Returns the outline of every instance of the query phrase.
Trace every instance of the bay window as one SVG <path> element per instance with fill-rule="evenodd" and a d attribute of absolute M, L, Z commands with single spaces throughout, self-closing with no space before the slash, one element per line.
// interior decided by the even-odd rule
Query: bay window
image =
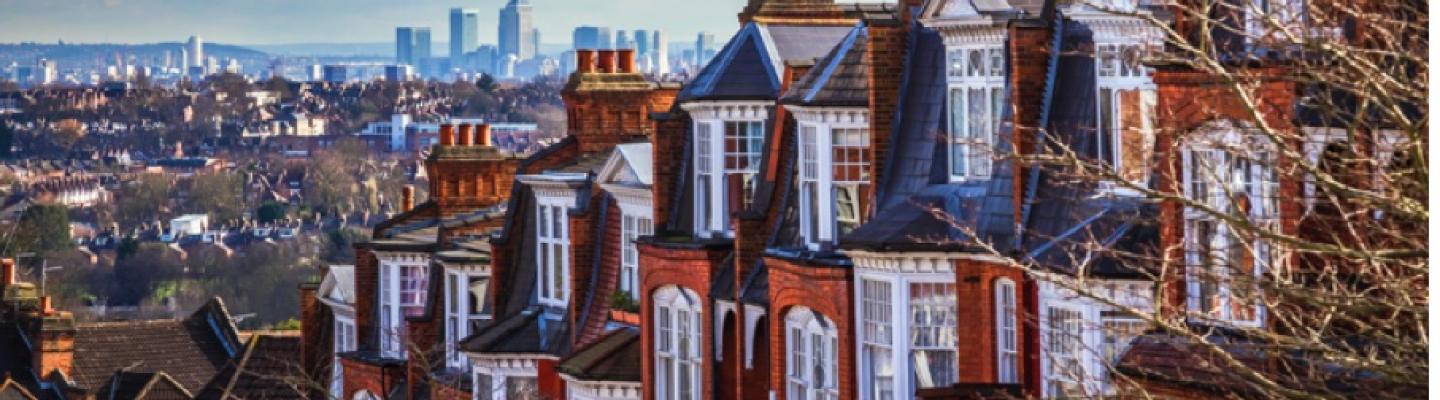
<path fill-rule="evenodd" d="M 804 239 L 811 248 L 818 248 L 819 243 L 832 241 L 852 231 L 864 222 L 864 215 L 870 191 L 870 135 L 866 126 L 858 124 L 830 124 L 801 124 L 799 156 L 801 160 L 799 173 L 801 211 L 800 220 Z"/>
<path fill-rule="evenodd" d="M 864 375 L 862 379 L 868 386 L 868 399 L 887 400 L 896 398 L 894 383 L 895 367 L 893 358 L 892 291 L 890 282 L 882 280 L 861 280 L 862 308 L 862 359 Z"/>
<path fill-rule="evenodd" d="M 874 275 L 861 277 L 858 282 L 861 325 L 859 347 L 861 359 L 860 389 L 865 398 L 888 399 L 913 397 L 917 390 L 950 386 L 958 382 L 957 315 L 958 301 L 953 281 L 941 276 Z"/>
<path fill-rule="evenodd" d="M 668 286 L 655 291 L 653 315 L 655 327 L 654 372 L 656 376 L 655 398 L 663 400 L 699 400 L 702 396 L 701 366 L 702 310 L 698 295 L 689 290 L 673 286 Z"/>
<path fill-rule="evenodd" d="M 404 318 L 423 314 L 428 286 L 428 264 L 412 262 L 398 263 L 381 261 L 380 266 L 380 294 L 381 348 L 383 356 L 403 359 L 406 347 L 406 336 Z"/>
<path fill-rule="evenodd" d="M 764 137 L 764 121 L 758 118 L 746 120 L 697 120 L 695 127 L 695 229 L 697 234 L 706 237 L 714 233 L 729 234 L 728 218 L 729 213 L 749 206 L 752 201 L 755 175 L 759 167 Z M 730 204 L 730 193 L 739 190 L 740 204 Z"/>
<path fill-rule="evenodd" d="M 491 312 L 488 297 L 490 278 L 488 274 L 463 271 L 448 271 L 446 275 L 446 306 L 446 323 L 445 340 L 447 353 L 447 365 L 453 368 L 469 368 L 469 361 L 456 347 L 460 341 L 469 336 L 480 321 L 490 318 Z"/>
<path fill-rule="evenodd" d="M 1126 315 L 1118 311 L 1102 311 L 1101 314 L 1104 331 L 1104 345 L 1103 354 L 1105 361 L 1113 365 L 1118 362 L 1133 339 L 1143 334 L 1150 327 L 1146 321 Z"/>
<path fill-rule="evenodd" d="M 1088 378 L 1084 366 L 1085 355 L 1083 317 L 1082 311 L 1056 306 L 1047 307 L 1045 326 L 1046 381 L 1045 392 L 1047 397 L 1085 397 L 1083 382 Z"/>
<path fill-rule="evenodd" d="M 1153 126 L 1156 91 L 1150 77 L 1150 69 L 1140 63 L 1150 46 L 1139 43 L 1124 44 L 1096 44 L 1097 96 L 1097 136 L 1089 151 L 1099 164 L 1126 181 L 1141 184 L 1148 180 L 1150 168 L 1147 162 L 1153 146 Z"/>
<path fill-rule="evenodd" d="M 838 398 L 838 337 L 835 323 L 828 318 L 802 306 L 795 306 L 786 315 L 787 349 L 787 398 L 797 400 L 833 400 Z"/>
<path fill-rule="evenodd" d="M 1002 383 L 1019 383 L 1018 368 L 1019 364 L 1018 353 L 1016 290 L 1015 282 L 1003 278 L 996 281 L 994 286 L 995 302 L 995 314 L 997 361 L 997 382 Z"/>
<path fill-rule="evenodd" d="M 569 260 L 568 219 L 565 205 L 541 200 L 536 208 L 537 218 L 537 267 L 539 291 L 539 299 L 542 304 L 558 307 L 567 306 L 570 283 L 569 278 Z"/>
<path fill-rule="evenodd" d="M 956 315 L 958 306 L 954 283 L 941 283 L 925 282 L 910 284 L 911 348 L 915 382 L 918 388 L 947 387 L 957 382 L 958 378 L 957 322 Z"/>
<path fill-rule="evenodd" d="M 1006 63 L 1002 45 L 989 45 L 952 48 L 948 50 L 949 122 L 948 132 L 949 140 L 950 175 L 952 181 L 984 180 L 990 177 L 993 161 L 993 148 L 996 143 L 1004 107 L 1003 91 L 1005 87 Z"/>
<path fill-rule="evenodd" d="M 650 217 L 625 213 L 622 217 L 622 260 L 619 286 L 622 291 L 629 293 L 632 299 L 638 300 L 639 287 L 638 274 L 639 265 L 638 258 L 638 250 L 635 241 L 639 237 L 653 234 L 653 221 Z"/>
<path fill-rule="evenodd" d="M 1257 288 L 1257 281 L 1267 267 L 1270 256 L 1270 245 L 1256 234 L 1274 228 L 1278 218 L 1276 196 L 1278 182 L 1265 147 L 1253 138 L 1244 139 L 1232 132 L 1223 136 L 1219 145 L 1197 143 L 1189 145 L 1184 154 L 1186 189 L 1187 195 L 1199 207 L 1187 207 L 1184 214 L 1186 245 L 1188 308 L 1200 318 L 1231 324 L 1254 326 L 1261 322 L 1264 309 Z M 1222 221 L 1222 214 L 1248 220 L 1248 226 L 1238 226 Z"/>

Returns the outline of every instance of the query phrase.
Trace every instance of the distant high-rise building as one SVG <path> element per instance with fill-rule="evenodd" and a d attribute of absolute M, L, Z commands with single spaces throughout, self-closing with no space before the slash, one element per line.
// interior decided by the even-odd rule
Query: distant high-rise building
<path fill-rule="evenodd" d="M 418 66 L 421 60 L 431 57 L 431 34 L 429 28 L 421 27 L 397 27 L 396 32 L 396 62 L 402 64 L 408 64 L 414 66 Z"/>
<path fill-rule="evenodd" d="M 653 33 L 653 38 L 651 44 L 654 50 L 652 56 L 655 61 L 653 65 L 653 73 L 662 75 L 670 73 L 670 62 L 668 54 L 668 43 L 662 30 L 656 29 Z"/>
<path fill-rule="evenodd" d="M 414 76 L 414 69 L 412 66 L 404 64 L 400 64 L 398 65 L 389 65 L 384 67 L 384 77 L 386 81 L 401 82 L 408 81 Z"/>
<path fill-rule="evenodd" d="M 583 26 L 575 28 L 573 35 L 572 49 L 610 49 L 613 45 L 610 40 L 611 36 L 610 28 L 604 27 Z"/>
<path fill-rule="evenodd" d="M 450 12 L 450 37 L 449 42 L 450 50 L 449 57 L 453 60 L 451 65 L 460 65 L 466 53 L 474 51 L 478 45 L 479 10 L 473 9 L 452 8 Z"/>
<path fill-rule="evenodd" d="M 346 82 L 348 78 L 347 73 L 347 67 L 343 65 L 325 65 L 323 68 L 323 81 L 333 83 L 341 83 Z"/>
<path fill-rule="evenodd" d="M 180 63 L 179 68 L 182 74 L 188 72 L 191 62 L 187 48 L 182 47 L 180 51 Z"/>
<path fill-rule="evenodd" d="M 528 59 L 534 56 L 536 50 L 532 37 L 534 33 L 533 23 L 532 8 L 528 0 L 510 0 L 506 6 L 500 10 L 498 29 L 499 54 L 502 56 L 512 54 L 520 60 Z"/>
<path fill-rule="evenodd" d="M 497 55 L 498 51 L 497 47 L 493 45 L 481 45 L 476 52 L 476 61 L 480 72 L 493 75 L 498 69 L 496 66 L 498 57 Z"/>
<path fill-rule="evenodd" d="M 632 49 L 634 48 L 633 44 L 630 40 L 629 33 L 625 30 L 617 30 L 615 34 L 615 38 L 614 49 Z"/>
<path fill-rule="evenodd" d="M 715 40 L 714 35 L 706 32 L 700 32 L 697 36 L 695 51 L 694 65 L 697 70 L 705 65 L 709 60 L 710 54 L 714 54 Z"/>
<path fill-rule="evenodd" d="M 539 28 L 533 29 L 531 38 L 533 53 L 537 57 L 541 56 L 541 33 Z"/>
<path fill-rule="evenodd" d="M 205 60 L 203 39 L 199 35 L 195 36 L 191 36 L 188 41 L 186 46 L 189 56 L 188 58 L 190 66 L 203 65 Z"/>
<path fill-rule="evenodd" d="M 311 64 L 307 69 L 307 77 L 309 81 L 314 82 L 322 81 L 324 77 L 324 71 L 322 66 L 317 64 Z"/>
<path fill-rule="evenodd" d="M 642 57 L 648 55 L 652 49 L 650 44 L 651 42 L 651 37 L 649 31 L 645 30 L 636 30 L 634 38 L 636 53 Z"/>

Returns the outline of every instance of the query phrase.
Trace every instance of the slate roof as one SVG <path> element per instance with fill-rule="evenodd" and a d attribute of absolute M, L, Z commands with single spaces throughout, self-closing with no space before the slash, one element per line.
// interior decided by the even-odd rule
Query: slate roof
<path fill-rule="evenodd" d="M 301 337 L 295 336 L 254 335 L 247 344 L 243 353 L 234 359 L 202 389 L 195 399 L 218 400 L 298 399 L 305 398 L 307 388 L 304 371 L 299 368 L 301 345 Z"/>
<path fill-rule="evenodd" d="M 863 107 L 869 105 L 868 27 L 856 26 L 823 58 L 786 92 L 780 102 L 787 104 L 814 106 L 840 106 Z"/>
<path fill-rule="evenodd" d="M 459 345 L 462 351 L 485 354 L 543 354 L 558 355 L 567 353 L 569 349 L 567 325 L 561 321 L 545 318 L 543 309 L 537 306 L 508 316 L 484 326 L 469 337 L 461 341 Z"/>
<path fill-rule="evenodd" d="M 238 348 L 239 341 L 229 315 L 218 299 L 214 299 L 184 320 L 107 322 L 78 325 L 74 346 L 74 362 L 71 377 L 77 385 L 88 390 L 94 390 L 104 386 L 115 372 L 123 369 L 132 372 L 164 372 L 185 388 L 201 388 L 221 369 Z"/>
<path fill-rule="evenodd" d="M 23 385 L 8 378 L 3 381 L 0 381 L 0 400 L 38 400 Z"/>
<path fill-rule="evenodd" d="M 848 26 L 832 26 L 759 24 L 752 22 L 745 25 L 677 96 L 677 103 L 700 100 L 774 100 L 779 96 L 781 71 L 785 62 L 794 61 L 812 62 L 823 56 L 852 29 Z"/>
<path fill-rule="evenodd" d="M 182 386 L 175 380 L 164 372 L 134 372 L 118 371 L 95 394 L 99 400 L 190 400 L 192 396 L 188 389 Z"/>
<path fill-rule="evenodd" d="M 564 359 L 556 366 L 559 372 L 579 380 L 591 381 L 633 382 L 639 383 L 641 379 L 642 344 L 638 327 L 624 327 L 611 332 L 600 340 Z"/>

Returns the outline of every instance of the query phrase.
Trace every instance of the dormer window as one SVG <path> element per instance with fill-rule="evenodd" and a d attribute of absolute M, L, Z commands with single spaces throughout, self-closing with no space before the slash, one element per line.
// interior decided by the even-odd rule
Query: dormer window
<path fill-rule="evenodd" d="M 1270 247 L 1267 241 L 1255 237 L 1256 231 L 1273 229 L 1278 219 L 1278 205 L 1276 197 L 1278 182 L 1267 147 L 1255 136 L 1243 140 L 1241 134 L 1229 130 L 1213 135 L 1208 143 L 1190 143 L 1184 153 L 1184 174 L 1186 196 L 1198 205 L 1184 211 L 1186 245 L 1188 308 L 1193 314 L 1202 319 L 1243 326 L 1256 326 L 1263 321 L 1263 304 L 1258 288 L 1258 280 L 1269 266 Z M 1235 226 L 1222 220 L 1222 215 L 1228 215 L 1248 220 L 1249 227 Z"/>
<path fill-rule="evenodd" d="M 689 104 L 692 114 L 696 119 L 694 130 L 694 230 L 697 237 L 730 236 L 729 215 L 751 205 L 755 185 L 754 178 L 759 167 L 765 135 L 765 120 L 768 116 L 768 105 L 743 103 L 703 104 Z"/>
<path fill-rule="evenodd" d="M 539 297 L 541 303 L 550 306 L 567 307 L 570 282 L 569 275 L 569 256 L 568 219 L 565 205 L 546 201 L 542 198 L 536 208 L 536 220 L 537 224 L 536 251 Z"/>
<path fill-rule="evenodd" d="M 957 182 L 983 180 L 990 178 L 993 161 L 993 151 L 1003 110 L 1003 91 L 1005 87 L 1006 67 L 1003 46 L 995 44 L 953 47 L 948 50 L 949 124 L 948 131 L 951 180 Z"/>
<path fill-rule="evenodd" d="M 821 242 L 832 242 L 853 230 L 863 223 L 870 192 L 870 135 L 867 116 L 864 111 L 824 111 L 800 109 L 796 111 L 805 120 L 816 120 L 828 122 L 802 122 L 799 131 L 799 174 L 802 235 L 807 245 L 816 250 Z M 831 114 L 827 118 L 812 114 Z"/>
<path fill-rule="evenodd" d="M 1124 181 L 1142 185 L 1149 179 L 1149 155 L 1153 147 L 1153 127 L 1156 99 L 1156 89 L 1150 77 L 1150 69 L 1140 64 L 1149 46 L 1141 43 L 1111 44 L 1100 43 L 1096 45 L 1097 96 L 1097 134 L 1089 152 L 1097 163 Z"/>
<path fill-rule="evenodd" d="M 380 318 L 382 354 L 387 357 L 396 358 L 404 358 L 407 346 L 407 334 L 404 321 L 406 317 L 423 315 L 428 284 L 428 261 L 413 257 L 404 257 L 402 261 L 381 261 L 380 266 Z"/>

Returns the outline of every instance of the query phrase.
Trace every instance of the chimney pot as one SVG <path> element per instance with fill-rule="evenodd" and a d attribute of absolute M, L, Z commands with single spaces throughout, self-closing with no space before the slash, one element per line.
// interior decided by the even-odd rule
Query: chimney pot
<path fill-rule="evenodd" d="M 41 296 L 39 299 L 39 308 L 43 315 L 50 315 L 54 313 L 51 303 L 51 297 L 47 295 L 48 296 Z"/>
<path fill-rule="evenodd" d="M 595 61 L 596 51 L 594 50 L 584 49 L 582 50 L 576 50 L 576 66 L 577 72 L 582 74 L 595 72 Z"/>
<path fill-rule="evenodd" d="M 402 190 L 402 208 L 401 212 L 407 212 L 414 208 L 415 187 L 412 185 L 405 185 Z"/>
<path fill-rule="evenodd" d="M 16 283 L 16 271 L 14 259 L 10 259 L 6 259 L 0 260 L 0 290 L 3 290 L 4 288 Z"/>
<path fill-rule="evenodd" d="M 453 146 L 455 141 L 454 125 L 447 123 L 440 125 L 440 146 Z"/>
<path fill-rule="evenodd" d="M 473 135 L 472 133 L 473 125 L 469 123 L 463 123 L 459 125 L 457 145 L 460 146 L 470 146 L 474 144 Z"/>
<path fill-rule="evenodd" d="M 491 125 L 487 123 L 478 126 L 476 133 L 476 140 L 480 146 L 489 147 L 493 147 L 493 141 Z"/>
<path fill-rule="evenodd" d="M 617 50 L 618 66 L 618 73 L 635 73 L 635 49 L 621 49 Z"/>
<path fill-rule="evenodd" d="M 606 74 L 616 73 L 616 50 L 598 50 L 597 54 L 598 56 L 598 72 Z"/>

